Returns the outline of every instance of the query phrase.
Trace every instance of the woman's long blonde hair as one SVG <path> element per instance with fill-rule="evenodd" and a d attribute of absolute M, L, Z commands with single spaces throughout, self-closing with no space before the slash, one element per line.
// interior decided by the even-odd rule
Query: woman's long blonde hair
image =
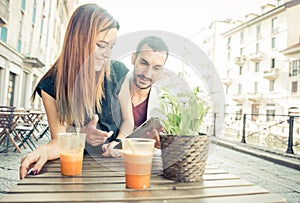
<path fill-rule="evenodd" d="M 107 31 L 112 28 L 116 28 L 119 29 L 119 24 L 107 11 L 96 4 L 86 4 L 77 8 L 71 17 L 67 28 L 63 44 L 62 51 L 56 62 L 44 76 L 41 80 L 52 74 L 56 75 L 56 102 L 58 110 L 60 122 L 67 125 L 84 126 L 86 119 L 91 119 L 95 112 L 101 112 L 101 101 L 104 96 L 104 92 L 103 88 L 105 74 L 109 79 L 110 67 L 110 63 L 107 61 L 100 71 L 95 72 L 95 60 L 93 56 L 93 52 L 95 49 L 98 32 Z M 36 88 L 33 95 L 33 99 L 37 90 Z"/>

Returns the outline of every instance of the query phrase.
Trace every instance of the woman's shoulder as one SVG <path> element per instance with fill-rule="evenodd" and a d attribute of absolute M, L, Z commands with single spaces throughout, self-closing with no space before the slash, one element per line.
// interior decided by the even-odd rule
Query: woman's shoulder
<path fill-rule="evenodd" d="M 124 79 L 127 74 L 129 71 L 127 67 L 126 68 L 125 64 L 119 61 L 111 61 L 111 74 L 110 74 L 112 79 L 115 80 L 119 81 Z"/>
<path fill-rule="evenodd" d="M 47 93 L 54 98 L 56 98 L 55 86 L 56 80 L 56 72 L 50 72 L 50 73 L 45 75 L 40 81 L 37 86 L 37 91 L 40 96 L 41 96 L 41 90 L 45 91 Z"/>
<path fill-rule="evenodd" d="M 114 73 L 114 72 L 117 73 L 124 73 L 125 75 L 127 74 L 129 70 L 128 69 L 125 65 L 125 64 L 120 61 L 116 61 L 114 60 L 112 61 L 111 62 L 111 72 Z"/>

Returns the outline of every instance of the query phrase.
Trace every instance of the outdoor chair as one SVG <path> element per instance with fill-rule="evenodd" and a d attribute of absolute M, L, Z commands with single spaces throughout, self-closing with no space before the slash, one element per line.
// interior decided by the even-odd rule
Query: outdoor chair
<path fill-rule="evenodd" d="M 6 148 L 6 152 L 7 152 L 9 145 L 8 141 L 10 140 L 15 147 L 18 152 L 21 152 L 21 150 L 18 145 L 19 144 L 15 141 L 14 130 L 14 117 L 13 112 L 0 112 L 0 129 L 2 129 L 0 133 L 0 145 L 5 141 L 3 140 L 7 139 Z M 19 139 L 21 138 L 17 136 Z"/>

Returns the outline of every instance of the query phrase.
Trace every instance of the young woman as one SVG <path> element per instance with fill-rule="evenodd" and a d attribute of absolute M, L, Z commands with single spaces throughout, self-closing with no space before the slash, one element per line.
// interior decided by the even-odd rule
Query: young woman
<path fill-rule="evenodd" d="M 133 130 L 133 125 L 130 100 L 130 94 L 126 88 L 122 87 L 123 82 L 128 71 L 121 62 L 110 62 L 111 49 L 113 48 L 119 27 L 118 22 L 104 9 L 95 4 L 86 4 L 77 8 L 70 19 L 66 32 L 61 54 L 55 63 L 43 77 L 38 84 L 33 94 L 33 100 L 37 92 L 41 96 L 46 111 L 52 139 L 48 144 L 39 147 L 34 151 L 22 158 L 20 169 L 20 178 L 23 179 L 30 168 L 33 168 L 32 174 L 38 174 L 42 167 L 47 161 L 59 158 L 59 151 L 57 138 L 58 133 L 62 132 L 66 132 L 67 128 L 71 126 L 81 128 L 81 132 L 87 133 L 87 148 L 94 148 L 101 149 L 100 145 L 107 141 L 112 141 L 116 138 L 120 124 L 122 123 L 118 138 L 126 137 L 124 136 Z M 114 131 L 113 135 L 109 137 L 109 131 Z"/>

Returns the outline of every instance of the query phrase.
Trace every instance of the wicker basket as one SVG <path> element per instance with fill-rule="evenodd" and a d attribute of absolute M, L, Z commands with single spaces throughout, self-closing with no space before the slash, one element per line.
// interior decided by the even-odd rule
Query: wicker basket
<path fill-rule="evenodd" d="M 160 135 L 161 148 L 162 152 L 163 170 L 163 175 L 167 178 L 173 180 L 177 182 L 193 182 L 202 181 L 205 168 L 206 162 L 208 155 L 208 151 L 209 141 L 208 136 L 184 136 L 164 135 Z"/>

